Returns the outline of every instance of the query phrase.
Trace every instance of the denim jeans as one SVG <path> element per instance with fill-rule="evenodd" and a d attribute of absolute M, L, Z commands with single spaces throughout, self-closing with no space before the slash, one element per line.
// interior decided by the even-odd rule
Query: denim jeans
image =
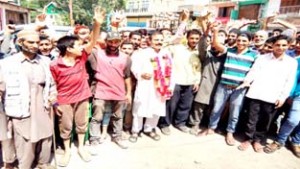
<path fill-rule="evenodd" d="M 209 127 L 210 128 L 212 129 L 216 129 L 222 113 L 226 104 L 227 100 L 229 99 L 230 108 L 229 109 L 229 118 L 227 128 L 227 132 L 234 133 L 238 120 L 241 109 L 243 104 L 244 96 L 246 92 L 246 88 L 238 90 L 227 88 L 226 85 L 220 84 L 219 84 L 215 95 L 214 98 L 214 106 L 210 116 Z"/>
<path fill-rule="evenodd" d="M 300 144 L 300 123 L 299 125 L 300 119 L 300 96 L 298 96 L 293 99 L 293 100 L 291 109 L 286 120 L 281 127 L 277 136 L 277 142 L 282 143 L 280 144 L 285 144 L 285 143 L 287 139 L 294 129 L 295 129 L 295 134 L 296 135 L 292 136 L 292 143 L 296 144 Z"/>

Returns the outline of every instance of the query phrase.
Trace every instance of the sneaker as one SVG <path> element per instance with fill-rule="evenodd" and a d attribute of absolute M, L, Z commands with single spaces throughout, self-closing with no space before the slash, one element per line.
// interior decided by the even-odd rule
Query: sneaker
<path fill-rule="evenodd" d="M 275 141 L 273 143 L 269 144 L 266 145 L 268 146 L 265 146 L 263 150 L 264 150 L 264 152 L 268 154 L 273 153 L 281 148 L 283 145 Z"/>
<path fill-rule="evenodd" d="M 162 134 L 166 135 L 170 135 L 171 133 L 170 128 L 168 127 L 165 127 L 161 128 L 161 130 Z"/>
<path fill-rule="evenodd" d="M 127 149 L 128 147 L 128 145 L 126 140 L 118 139 L 113 139 L 113 143 L 114 141 L 119 147 L 123 149 Z"/>
<path fill-rule="evenodd" d="M 100 139 L 99 140 L 99 144 L 101 144 L 105 142 L 108 136 L 106 135 L 101 135 Z"/>
<path fill-rule="evenodd" d="M 84 149 L 78 149 L 78 153 L 81 158 L 84 162 L 90 162 L 91 160 L 91 154 Z"/>
<path fill-rule="evenodd" d="M 201 131 L 200 130 L 198 126 L 193 126 L 189 132 L 191 135 L 199 135 L 197 134 Z"/>
<path fill-rule="evenodd" d="M 123 131 L 122 134 L 122 139 L 124 140 L 128 140 L 129 139 L 131 135 L 129 131 Z"/>
<path fill-rule="evenodd" d="M 92 156 L 97 156 L 98 155 L 98 151 L 99 145 L 97 142 L 92 142 L 90 146 L 89 145 L 90 150 L 89 151 Z"/>
<path fill-rule="evenodd" d="M 295 144 L 291 143 L 291 149 L 295 156 L 299 158 L 300 158 L 300 145 Z"/>
<path fill-rule="evenodd" d="M 177 126 L 179 127 L 175 127 L 182 132 L 187 133 L 189 132 L 189 128 L 185 126 Z"/>
<path fill-rule="evenodd" d="M 63 156 L 62 156 L 60 160 L 59 158 L 58 165 L 58 166 L 63 167 L 67 167 L 69 163 L 71 157 L 71 153 L 67 153 L 65 152 Z"/>
<path fill-rule="evenodd" d="M 129 141 L 133 143 L 136 143 L 138 138 L 138 134 L 137 133 L 133 133 L 129 138 Z"/>

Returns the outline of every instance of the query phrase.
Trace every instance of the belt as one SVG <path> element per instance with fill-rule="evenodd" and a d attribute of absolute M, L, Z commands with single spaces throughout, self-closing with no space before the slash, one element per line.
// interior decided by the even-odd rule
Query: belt
<path fill-rule="evenodd" d="M 237 87 L 238 86 L 230 85 L 226 85 L 225 83 L 224 87 L 228 89 L 236 89 Z"/>

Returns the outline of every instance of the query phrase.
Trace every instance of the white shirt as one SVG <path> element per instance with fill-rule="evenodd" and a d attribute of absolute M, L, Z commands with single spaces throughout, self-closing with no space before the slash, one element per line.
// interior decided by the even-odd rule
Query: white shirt
<path fill-rule="evenodd" d="M 170 48 L 171 51 L 173 56 L 173 66 L 175 83 L 179 85 L 191 85 L 198 84 L 200 83 L 201 75 L 201 65 L 199 57 L 199 53 L 197 48 L 193 49 L 192 49 L 186 45 L 178 44 L 180 45 L 175 45 Z"/>
<path fill-rule="evenodd" d="M 275 103 L 277 99 L 284 102 L 289 95 L 293 87 L 296 76 L 297 66 L 297 61 L 293 58 L 286 55 L 280 58 L 276 58 L 272 53 L 263 55 L 259 55 L 253 66 L 246 76 L 245 81 L 251 83 L 250 87 L 246 95 L 247 97 L 263 101 L 270 103 Z"/>

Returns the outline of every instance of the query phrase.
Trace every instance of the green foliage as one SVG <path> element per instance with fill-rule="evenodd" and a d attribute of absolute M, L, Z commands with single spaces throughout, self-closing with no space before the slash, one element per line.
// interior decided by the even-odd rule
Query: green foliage
<path fill-rule="evenodd" d="M 125 9 L 126 1 L 127 0 L 73 0 L 73 18 L 77 24 L 78 23 L 87 25 L 91 25 L 93 16 L 93 10 L 95 6 L 99 5 L 106 9 L 108 13 L 112 10 L 123 9 Z M 50 3 L 51 2 L 55 2 L 60 10 L 62 12 L 58 15 L 62 15 L 60 17 L 63 21 L 65 25 L 66 25 L 70 24 L 69 11 L 69 1 L 67 0 L 42 0 L 38 1 L 32 0 L 21 0 L 21 5 L 24 7 L 30 8 L 35 10 L 31 12 L 32 21 L 34 21 L 36 16 L 41 13 L 42 13 L 44 6 Z"/>

